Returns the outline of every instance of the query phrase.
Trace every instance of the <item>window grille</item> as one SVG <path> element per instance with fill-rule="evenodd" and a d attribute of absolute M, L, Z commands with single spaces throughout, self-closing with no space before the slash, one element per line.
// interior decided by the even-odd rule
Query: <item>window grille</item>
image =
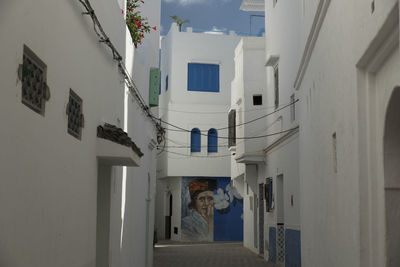
<path fill-rule="evenodd" d="M 81 138 L 81 132 L 83 125 L 84 120 L 82 112 L 82 100 L 71 88 L 69 98 L 69 102 L 67 106 L 68 126 L 68 133 L 75 137 L 79 139 Z"/>
<path fill-rule="evenodd" d="M 23 58 L 23 62 L 22 66 L 19 71 L 20 77 L 22 81 L 22 97 L 21 102 L 36 112 L 43 115 L 45 108 L 45 100 L 49 100 L 49 93 L 48 89 L 46 85 L 46 66 L 28 47 L 24 46 Z"/>
<path fill-rule="evenodd" d="M 228 128 L 229 126 L 228 133 L 228 145 L 229 147 L 236 146 L 236 109 L 235 111 L 234 109 L 230 111 L 228 117 Z"/>

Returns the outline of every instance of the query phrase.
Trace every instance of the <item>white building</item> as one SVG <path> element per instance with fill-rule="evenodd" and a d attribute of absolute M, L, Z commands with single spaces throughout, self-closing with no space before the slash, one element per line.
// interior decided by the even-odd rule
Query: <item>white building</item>
<path fill-rule="evenodd" d="M 233 195 L 228 203 L 219 197 L 224 197 L 224 193 L 231 189 L 226 187 L 230 181 L 230 158 L 227 145 L 228 141 L 227 116 L 230 104 L 230 83 L 234 76 L 234 49 L 240 39 L 232 32 L 228 35 L 204 33 L 193 33 L 190 27 L 186 32 L 179 32 L 177 25 L 173 23 L 168 34 L 162 41 L 161 73 L 160 118 L 167 129 L 165 143 L 160 146 L 160 155 L 158 159 L 158 173 L 156 226 L 159 239 L 186 240 L 202 241 L 206 240 L 241 239 L 241 220 L 239 212 L 240 202 L 237 207 L 232 204 L 234 200 Z M 195 197 L 201 191 L 206 191 L 213 192 L 215 208 L 208 217 L 199 210 L 194 207 Z M 189 229 L 192 221 L 196 221 L 205 228 L 196 237 L 190 234 L 197 229 Z M 233 221 L 229 225 L 218 218 L 226 218 Z M 232 211 L 225 216 L 221 213 L 228 208 Z M 216 224 L 205 223 L 213 217 Z M 194 190 L 198 187 L 203 187 L 200 191 Z M 204 220 L 197 215 L 201 214 Z"/>
<path fill-rule="evenodd" d="M 399 220 L 398 160 L 400 151 L 399 134 L 398 107 L 394 104 L 399 98 L 399 79 L 398 70 L 400 62 L 399 53 L 399 4 L 397 0 L 379 1 L 367 1 L 357 0 L 352 2 L 323 0 L 290 2 L 270 0 L 266 2 L 267 65 L 279 65 L 279 88 L 285 88 L 283 99 L 288 100 L 293 92 L 298 100 L 296 118 L 300 128 L 298 139 L 300 184 L 301 266 L 399 266 L 400 233 L 398 229 Z M 294 203 L 299 204 L 295 196 Z"/>
<path fill-rule="evenodd" d="M 2 147 L 0 169 L 0 213 L 0 266 L 152 266 L 152 244 L 145 241 L 153 238 L 155 181 L 155 152 L 156 129 L 125 86 L 124 77 L 106 42 L 98 42 L 104 36 L 96 25 L 100 37 L 93 30 L 94 25 L 90 15 L 81 13 L 92 10 L 115 49 L 121 57 L 121 63 L 132 76 L 138 88 L 137 92 L 145 99 L 140 105 L 148 105 L 149 67 L 158 67 L 158 45 L 159 33 L 154 31 L 146 37 L 143 47 L 134 50 L 121 10 L 125 5 L 125 1 L 90 1 L 70 1 L 66 2 L 40 1 L 2 1 L 0 34 L 8 37 L 2 39 L 1 88 L 0 98 L 2 129 L 0 137 Z M 105 122 L 125 130 L 139 149 L 134 149 L 109 140 L 110 136 L 98 133 L 102 138 L 95 136 L 99 125 L 107 131 Z M 160 0 L 143 4 L 142 13 L 149 18 L 150 25 L 160 27 Z M 108 133 L 120 137 L 125 133 L 115 128 Z M 129 144 L 129 139 L 121 138 L 120 143 Z"/>
<path fill-rule="evenodd" d="M 231 144 L 229 148 L 232 154 L 231 172 L 231 176 L 238 188 L 242 188 L 241 192 L 244 197 L 244 245 L 255 252 L 259 253 L 258 235 L 259 221 L 265 211 L 258 209 L 257 198 L 259 194 L 258 189 L 258 176 L 254 171 L 260 170 L 261 173 L 265 168 L 263 151 L 262 149 L 266 142 L 266 138 L 250 138 L 260 136 L 265 134 L 266 128 L 266 118 L 261 118 L 269 111 L 266 107 L 266 92 L 265 69 L 264 65 L 265 61 L 265 37 L 242 37 L 235 50 L 235 77 L 231 84 L 231 108 L 230 113 L 236 123 L 235 125 L 230 125 L 235 131 L 236 141 Z M 244 123 L 257 119 L 256 121 L 244 124 Z"/>
<path fill-rule="evenodd" d="M 236 74 L 235 79 L 232 83 L 232 111 L 236 113 L 236 143 L 229 148 L 233 153 L 232 173 L 238 174 L 235 182 L 242 184 L 245 197 L 244 214 L 244 245 L 255 252 L 261 254 L 268 261 L 275 263 L 286 263 L 286 266 L 301 266 L 299 171 L 299 160 L 298 121 L 296 117 L 296 97 L 290 83 L 291 67 L 291 59 L 281 55 L 294 47 L 288 47 L 287 40 L 274 39 L 273 31 L 282 32 L 282 36 L 290 35 L 297 30 L 294 23 L 296 16 L 295 11 L 290 10 L 294 18 L 271 29 L 271 11 L 269 11 L 269 2 L 248 0 L 242 3 L 241 9 L 248 11 L 265 11 L 266 17 L 266 38 L 243 38 L 241 42 L 236 49 L 235 59 L 236 65 Z"/>

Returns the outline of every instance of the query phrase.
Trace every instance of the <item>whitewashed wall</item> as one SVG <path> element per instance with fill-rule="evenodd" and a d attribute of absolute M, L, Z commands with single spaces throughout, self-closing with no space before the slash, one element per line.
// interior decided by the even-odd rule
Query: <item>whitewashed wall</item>
<path fill-rule="evenodd" d="M 162 93 L 160 97 L 162 118 L 170 123 L 190 130 L 195 127 L 202 129 L 201 143 L 203 147 L 200 153 L 194 153 L 198 156 L 206 156 L 202 158 L 185 157 L 164 153 L 160 160 L 160 172 L 165 176 L 230 176 L 230 157 L 212 158 L 207 158 L 207 131 L 211 128 L 227 127 L 227 113 L 229 108 L 230 90 L 230 83 L 234 76 L 233 55 L 234 48 L 240 38 L 234 34 L 228 35 L 216 35 L 200 33 L 179 32 L 176 24 L 172 24 L 170 32 L 163 41 L 162 62 Z M 187 91 L 187 64 L 191 62 L 220 64 L 220 93 Z M 187 148 L 172 148 L 167 150 L 173 152 L 190 155 L 190 133 L 184 132 L 167 131 L 167 147 L 179 145 L 188 146 Z M 219 147 L 217 153 L 211 154 L 215 156 L 229 155 L 227 147 Z M 221 130 L 217 132 L 219 137 L 228 137 L 227 130 Z M 165 92 L 165 78 L 167 74 L 169 78 L 169 90 Z M 218 145 L 227 145 L 227 139 L 218 139 Z M 166 128 L 173 128 L 171 125 Z"/>
<path fill-rule="evenodd" d="M 87 16 L 82 16 L 83 6 L 77 1 L 11 1 L 7 0 L 0 3 L 2 47 L 0 69 L 2 74 L 0 79 L 1 95 L 0 99 L 2 128 L 0 132 L 1 151 L 0 176 L 0 225 L 0 266 L 95 266 L 96 230 L 97 164 L 96 155 L 96 127 L 104 122 L 121 126 L 124 118 L 123 107 L 124 88 L 115 62 L 110 52 L 99 42 L 94 32 L 92 23 Z M 51 98 L 46 104 L 45 116 L 37 114 L 21 103 L 21 84 L 17 78 L 17 67 L 21 63 L 24 43 L 47 64 L 47 82 L 51 91 Z M 121 53 L 125 54 L 125 27 L 117 1 L 93 1 L 93 6 L 104 27 Z M 67 123 L 66 108 L 70 87 L 83 99 L 83 112 L 85 116 L 85 126 L 82 132 L 82 139 L 78 140 L 67 133 Z"/>
<path fill-rule="evenodd" d="M 301 104 L 301 121 L 304 125 L 300 134 L 300 168 L 303 181 L 301 185 L 302 199 L 303 256 L 305 265 L 344 266 L 385 266 L 385 233 L 383 175 L 380 171 L 382 159 L 382 145 L 384 116 L 390 94 L 394 86 L 399 83 L 395 69 L 399 62 L 398 55 L 398 44 L 377 73 L 375 79 L 370 80 L 371 84 L 376 83 L 376 89 L 366 89 L 362 84 L 362 75 L 358 76 L 357 65 L 379 31 L 397 1 L 375 2 L 375 12 L 371 14 L 371 4 L 364 1 L 356 1 L 344 11 L 340 3 L 332 1 L 328 10 L 303 81 L 299 89 L 305 101 Z M 334 172 L 332 137 L 333 132 L 337 137 L 337 173 Z M 363 98 L 365 94 L 376 99 L 376 104 L 366 104 Z M 372 155 L 368 144 L 376 144 L 377 149 Z M 311 213 L 321 214 L 319 222 L 312 218 Z M 334 45 L 335 40 L 343 40 L 340 47 Z M 369 90 L 376 90 L 374 94 L 364 93 Z M 372 142 L 363 136 L 369 136 L 374 138 Z M 317 257 L 323 251 L 330 253 Z M 372 123 L 373 126 L 365 127 L 365 123 Z M 367 204 L 370 200 L 374 204 Z M 369 114 L 364 112 L 369 109 Z"/>
<path fill-rule="evenodd" d="M 154 129 L 137 107 L 125 94 L 123 80 L 109 50 L 99 42 L 93 30 L 93 25 L 89 17 L 81 14 L 84 10 L 78 0 L 55 4 L 51 1 L 30 2 L 26 1 L 4 1 L 0 4 L 2 20 L 0 32 L 4 37 L 2 57 L 4 61 L 0 65 L 3 75 L 0 83 L 2 88 L 1 99 L 2 121 L 6 124 L 0 135 L 3 147 L 0 181 L 1 195 L 0 211 L 2 211 L 0 237 L 0 266 L 95 266 L 96 252 L 97 163 L 96 156 L 96 126 L 107 122 L 125 129 L 144 153 L 140 168 L 131 168 L 126 172 L 120 167 L 112 168 L 111 179 L 110 266 L 145 266 L 147 249 L 147 265 L 152 266 L 152 242 L 154 218 L 155 174 L 155 152 L 148 148 L 149 141 L 155 138 Z M 142 51 L 134 52 L 118 1 L 93 1 L 92 5 L 105 31 L 123 56 L 127 55 L 127 69 L 134 70 L 133 76 L 144 98 L 148 100 L 148 67 L 158 65 L 158 31 L 146 36 Z M 21 83 L 17 81 L 17 66 L 21 63 L 24 43 L 47 64 L 47 79 L 51 92 L 50 101 L 46 103 L 45 116 L 38 115 L 21 103 Z M 70 87 L 82 98 L 85 123 L 80 141 L 67 134 L 67 119 L 65 112 Z M 142 11 L 149 19 L 151 26 L 160 26 L 160 1 L 153 1 L 144 4 Z M 151 197 L 148 222 L 146 224 L 146 200 L 148 189 Z M 145 60 L 133 62 L 133 53 L 142 53 Z M 151 178 L 150 188 L 146 185 L 149 173 Z M 12 27 L 13 35 L 8 33 Z"/>
<path fill-rule="evenodd" d="M 297 74 L 303 72 L 305 77 L 297 83 L 296 97 L 300 99 L 298 109 L 300 129 L 299 142 L 299 150 L 302 259 L 302 266 L 391 266 L 386 261 L 385 240 L 392 237 L 386 234 L 383 159 L 383 133 L 386 110 L 393 88 L 400 83 L 396 70 L 399 64 L 398 49 L 398 36 L 393 35 L 391 39 L 385 39 L 385 32 L 398 31 L 398 0 L 374 1 L 375 10 L 371 10 L 371 1 L 356 0 L 350 4 L 343 1 L 303 1 L 296 4 L 279 1 L 274 7 L 272 1 L 267 1 L 266 8 L 269 12 L 267 18 L 267 49 L 273 49 L 270 54 L 280 54 L 280 73 L 287 73 L 286 77 L 282 77 L 281 83 L 286 88 L 293 88 Z M 337 139 L 336 151 L 337 163 L 337 171 L 335 171 L 335 156 L 332 136 L 335 132 Z M 321 22 L 321 29 L 313 26 L 313 20 Z M 308 38 L 317 42 L 307 42 Z M 301 60 L 304 52 L 304 65 Z M 389 25 L 383 24 L 388 19 Z"/>
<path fill-rule="evenodd" d="M 129 167 L 124 170 L 120 179 L 121 192 L 113 206 L 115 213 L 121 215 L 113 217 L 117 226 L 120 221 L 122 229 L 118 227 L 114 228 L 115 232 L 112 252 L 118 256 L 112 258 L 114 266 L 152 266 L 153 256 L 153 238 L 155 219 L 156 173 L 156 149 L 154 148 L 157 138 L 155 127 L 130 95 L 127 88 L 125 88 L 125 117 L 124 126 L 131 137 L 138 145 L 144 154 L 142 158 L 140 167 Z M 127 31 L 126 42 L 126 67 L 130 72 L 140 93 L 148 105 L 149 97 L 149 80 L 151 67 L 158 68 L 159 54 L 159 33 L 160 23 L 161 1 L 145 1 L 140 8 L 141 14 L 148 19 L 149 24 L 158 30 L 151 29 L 150 33 L 146 33 L 142 43 L 136 50 L 132 43 L 129 31 Z M 151 108 L 152 113 L 156 116 L 159 108 Z M 150 176 L 150 184 L 148 180 Z"/>

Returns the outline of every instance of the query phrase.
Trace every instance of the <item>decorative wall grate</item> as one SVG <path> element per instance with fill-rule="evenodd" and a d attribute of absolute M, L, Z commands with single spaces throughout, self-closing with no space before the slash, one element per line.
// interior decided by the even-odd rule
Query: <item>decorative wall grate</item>
<path fill-rule="evenodd" d="M 28 48 L 25 46 L 24 48 L 22 68 L 19 70 L 19 74 L 22 81 L 22 103 L 24 104 L 36 112 L 40 114 L 44 114 L 45 104 L 46 97 L 48 99 L 48 94 L 45 80 L 46 68 L 45 64 Z"/>
<path fill-rule="evenodd" d="M 81 138 L 81 130 L 83 126 L 82 102 L 82 100 L 74 91 L 70 90 L 69 101 L 69 102 L 67 106 L 68 126 L 68 133 L 69 133 L 73 136 L 79 139 Z"/>
<path fill-rule="evenodd" d="M 284 225 L 278 223 L 277 228 L 277 258 L 278 262 L 284 262 L 285 256 L 285 236 Z"/>

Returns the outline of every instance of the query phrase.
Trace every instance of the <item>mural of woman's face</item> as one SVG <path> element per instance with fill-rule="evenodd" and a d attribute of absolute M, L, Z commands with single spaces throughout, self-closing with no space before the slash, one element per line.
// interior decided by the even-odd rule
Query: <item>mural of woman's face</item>
<path fill-rule="evenodd" d="M 214 195 L 212 191 L 204 191 L 200 193 L 199 193 L 195 199 L 195 207 L 198 213 L 206 219 L 213 215 L 214 197 Z"/>

